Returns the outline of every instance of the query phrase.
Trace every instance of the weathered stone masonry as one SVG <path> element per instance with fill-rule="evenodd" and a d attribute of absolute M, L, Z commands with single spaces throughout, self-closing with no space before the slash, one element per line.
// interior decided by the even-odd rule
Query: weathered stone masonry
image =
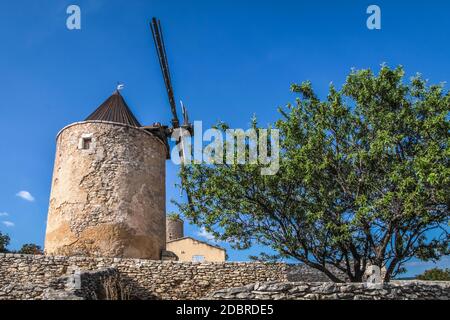
<path fill-rule="evenodd" d="M 275 282 L 251 284 L 243 287 L 220 290 L 208 296 L 207 299 L 234 300 L 244 299 L 259 300 L 287 299 L 304 300 L 408 300 L 412 299 L 427 300 L 450 300 L 450 282 L 408 281 L 394 281 L 386 284 L 350 283 L 312 282 Z"/>
<path fill-rule="evenodd" d="M 123 285 L 127 286 L 133 298 L 146 299 L 196 299 L 201 298 L 217 290 L 242 286 L 257 282 L 270 281 L 287 281 L 293 272 L 296 278 L 301 274 L 304 281 L 328 281 L 325 276 L 304 266 L 297 266 L 279 263 L 271 264 L 247 262 L 201 263 L 110 258 L 76 257 L 39 256 L 12 254 L 0 254 L 0 299 L 43 299 L 43 293 L 47 288 L 60 289 L 64 287 L 64 277 L 70 276 L 75 270 L 89 271 L 110 268 L 116 268 L 118 272 Z"/>
<path fill-rule="evenodd" d="M 131 296 L 129 288 L 125 282 L 123 282 L 117 269 L 113 268 L 107 268 L 94 271 L 76 271 L 72 274 L 64 276 L 52 281 L 49 288 L 45 289 L 42 298 L 48 300 L 129 300 L 135 298 Z"/>
<path fill-rule="evenodd" d="M 57 148 L 54 169 L 45 244 L 45 252 L 52 255 L 142 258 L 159 260 L 165 247 L 165 164 L 167 150 L 163 142 L 153 135 L 141 129 L 122 124 L 102 121 L 86 121 L 72 124 L 61 130 L 57 138 Z M 84 139 L 89 139 L 89 147 L 84 149 Z"/>
<path fill-rule="evenodd" d="M 9 299 L 168 299 L 315 299 L 344 299 L 348 300 L 369 299 L 450 299 L 450 282 L 396 281 L 388 284 L 372 286 L 365 283 L 347 283 L 339 284 L 331 283 L 323 274 L 302 265 L 253 263 L 249 262 L 201 263 L 130 259 L 79 257 L 38 256 L 0 253 L 0 300 Z"/>

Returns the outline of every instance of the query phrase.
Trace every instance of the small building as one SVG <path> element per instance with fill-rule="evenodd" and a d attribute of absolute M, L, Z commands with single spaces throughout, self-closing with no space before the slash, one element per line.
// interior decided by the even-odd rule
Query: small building
<path fill-rule="evenodd" d="M 176 255 L 179 261 L 206 262 L 222 262 L 226 260 L 226 250 L 218 246 L 207 243 L 207 242 L 198 240 L 191 237 L 185 237 L 183 230 L 183 221 L 178 217 L 168 217 L 166 221 L 167 235 L 166 250 Z"/>
<path fill-rule="evenodd" d="M 195 239 L 191 237 L 185 237 L 173 240 L 166 243 L 166 249 L 174 253 L 179 259 L 179 261 L 206 262 L 222 262 L 226 260 L 226 250 L 218 246 L 212 245 L 206 242 Z"/>

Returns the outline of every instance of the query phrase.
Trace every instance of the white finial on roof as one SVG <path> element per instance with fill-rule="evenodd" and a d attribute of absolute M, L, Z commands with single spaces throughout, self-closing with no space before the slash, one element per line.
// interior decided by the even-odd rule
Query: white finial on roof
<path fill-rule="evenodd" d="M 118 82 L 116 89 L 119 91 L 124 89 L 125 85 L 122 83 Z"/>

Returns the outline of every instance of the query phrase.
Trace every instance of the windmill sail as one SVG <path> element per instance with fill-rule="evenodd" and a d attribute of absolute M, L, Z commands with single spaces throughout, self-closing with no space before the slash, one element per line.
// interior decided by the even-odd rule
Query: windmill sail
<path fill-rule="evenodd" d="M 180 130 L 178 136 L 176 143 L 181 161 L 181 170 L 183 171 L 185 167 L 185 160 L 186 162 L 185 152 L 183 144 L 183 139 L 184 129 L 193 134 L 192 126 L 189 122 L 187 111 L 181 102 L 181 106 L 183 115 L 183 125 L 181 128 L 177 114 L 173 88 L 172 86 L 169 67 L 167 57 L 161 25 L 159 20 L 155 18 L 152 18 L 151 27 L 153 37 L 159 61 L 168 96 L 170 106 L 173 118 L 172 121 L 173 130 Z M 182 176 L 181 180 L 182 188 L 186 191 L 188 204 L 192 206 L 192 198 L 186 185 L 184 178 Z M 192 150 L 186 150 L 189 152 Z"/>
<path fill-rule="evenodd" d="M 183 121 L 183 126 L 190 126 L 189 121 L 187 110 L 184 105 L 182 101 L 180 99 L 180 104 L 182 109 Z"/>
<path fill-rule="evenodd" d="M 173 117 L 172 124 L 174 128 L 179 128 L 179 122 L 176 110 L 176 106 L 175 101 L 173 89 L 171 82 L 171 80 L 167 58 L 161 26 L 160 21 L 155 18 L 152 19 L 151 28 L 153 37 L 161 69 L 166 88 Z"/>

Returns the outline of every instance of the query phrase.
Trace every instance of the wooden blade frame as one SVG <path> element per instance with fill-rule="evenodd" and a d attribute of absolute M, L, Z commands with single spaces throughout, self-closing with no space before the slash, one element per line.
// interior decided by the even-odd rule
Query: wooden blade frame
<path fill-rule="evenodd" d="M 172 122 L 173 129 L 185 130 L 184 128 L 180 128 L 179 120 L 177 115 L 176 106 L 173 89 L 171 82 L 170 72 L 167 57 L 161 25 L 159 20 L 154 17 L 152 20 L 150 27 L 151 27 L 153 39 L 155 44 L 156 50 L 167 92 L 170 106 L 173 117 Z M 182 171 L 184 167 L 184 152 L 182 144 L 182 136 L 180 133 L 180 138 L 176 142 L 177 147 L 178 149 L 181 160 Z M 184 179 L 181 180 L 182 185 L 186 192 L 189 206 L 192 206 L 192 201 L 191 196 L 189 192 L 185 186 L 186 185 Z"/>
<path fill-rule="evenodd" d="M 169 67 L 165 47 L 160 21 L 155 18 L 152 19 L 151 28 L 153 37 L 161 69 L 167 92 L 170 106 L 173 117 L 172 122 L 173 128 L 175 129 L 179 127 L 179 121 L 176 110 L 176 106 L 173 89 L 171 82 Z"/>

